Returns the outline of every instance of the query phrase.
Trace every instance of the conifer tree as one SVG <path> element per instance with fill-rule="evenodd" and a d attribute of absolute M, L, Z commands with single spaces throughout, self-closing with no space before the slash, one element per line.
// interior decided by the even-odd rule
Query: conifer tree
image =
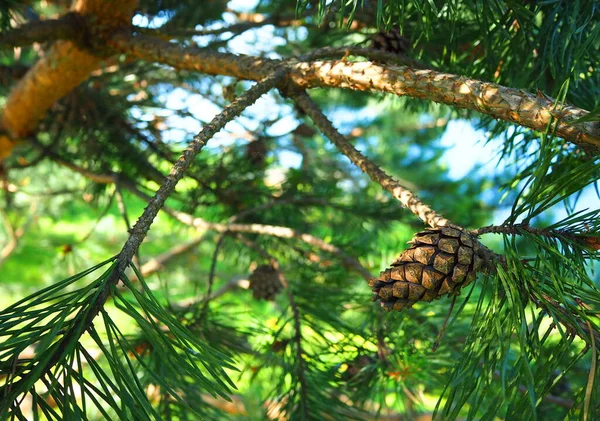
<path fill-rule="evenodd" d="M 600 176 L 599 10 L 594 1 L 403 1 L 315 0 L 247 2 L 147 0 L 8 0 L 0 2 L 0 163 L 3 236 L 0 253 L 0 420 L 87 420 L 228 419 L 317 420 L 465 419 L 470 420 L 594 420 L 600 418 L 600 323 L 599 261 L 600 211 L 592 206 Z M 494 171 L 479 171 L 451 178 L 440 137 L 459 120 L 485 132 L 485 148 L 497 163 Z M 450 165 L 472 167 L 475 159 L 468 155 Z"/>

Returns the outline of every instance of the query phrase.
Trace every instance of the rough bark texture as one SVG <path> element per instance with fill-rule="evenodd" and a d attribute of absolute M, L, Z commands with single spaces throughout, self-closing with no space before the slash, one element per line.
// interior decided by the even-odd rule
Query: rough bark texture
<path fill-rule="evenodd" d="M 600 148 L 600 126 L 594 122 L 575 124 L 570 124 L 573 120 L 586 116 L 588 111 L 569 105 L 555 105 L 555 100 L 542 95 L 534 95 L 524 91 L 432 70 L 416 70 L 403 66 L 384 66 L 368 62 L 350 63 L 343 61 L 331 61 L 327 62 L 299 63 L 292 66 L 291 78 L 299 85 L 304 87 L 327 86 L 334 86 L 364 91 L 379 91 L 439 102 L 477 111 L 505 121 L 512 122 L 544 133 L 548 127 L 554 128 L 556 135 L 577 144 L 588 144 Z"/>
<path fill-rule="evenodd" d="M 30 70 L 11 91 L 0 120 L 0 129 L 4 130 L 8 136 L 0 136 L 0 159 L 9 155 L 18 139 L 34 133 L 37 124 L 56 101 L 64 96 L 89 77 L 90 73 L 99 67 L 102 59 L 71 41 L 57 41 L 50 49 Z M 138 0 L 76 0 L 73 4 L 71 11 L 91 20 L 102 26 L 104 31 L 113 31 L 117 27 L 129 24 Z"/>
<path fill-rule="evenodd" d="M 542 95 L 535 95 L 521 90 L 431 70 L 418 70 L 403 66 L 378 64 L 371 62 L 350 62 L 342 60 L 326 61 L 285 61 L 289 77 L 294 83 L 303 88 L 322 87 L 336 87 L 364 91 L 388 92 L 401 96 L 407 96 L 439 102 L 477 111 L 505 121 L 512 122 L 544 133 L 550 125 L 556 135 L 574 143 L 600 148 L 600 125 L 595 122 L 569 124 L 574 120 L 589 115 L 588 111 L 569 105 L 555 105 L 555 100 Z M 132 37 L 125 33 L 118 33 L 107 43 L 114 49 L 146 61 L 164 63 L 180 69 L 193 70 L 211 74 L 228 75 L 243 79 L 260 80 L 284 62 L 277 60 L 211 52 L 195 47 L 184 48 L 175 44 L 143 36 Z"/>

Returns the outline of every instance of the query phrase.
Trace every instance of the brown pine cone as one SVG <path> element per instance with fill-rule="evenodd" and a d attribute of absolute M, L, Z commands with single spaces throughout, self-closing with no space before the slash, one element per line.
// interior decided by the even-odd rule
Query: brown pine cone
<path fill-rule="evenodd" d="M 431 301 L 447 294 L 456 295 L 460 294 L 460 289 L 474 281 L 477 273 L 481 271 L 485 272 L 491 268 L 490 259 L 491 252 L 483 246 L 479 242 L 474 236 L 455 226 L 430 229 L 417 233 L 411 242 L 411 247 L 403 252 L 390 268 L 380 273 L 379 277 L 372 279 L 369 283 L 374 293 L 373 300 L 380 300 L 383 307 L 388 310 L 400 310 L 410 307 L 419 301 Z"/>
<path fill-rule="evenodd" d="M 273 301 L 282 288 L 283 287 L 279 278 L 279 275 L 277 271 L 273 266 L 267 265 L 259 265 L 249 277 L 250 287 L 253 293 L 253 297 L 256 299 L 263 299 L 269 301 Z"/>
<path fill-rule="evenodd" d="M 382 51 L 398 54 L 408 55 L 411 46 L 409 40 L 401 35 L 399 30 L 396 27 L 388 31 L 379 31 L 371 37 L 371 48 Z"/>
<path fill-rule="evenodd" d="M 260 137 L 247 144 L 246 150 L 246 158 L 255 166 L 262 166 L 265 164 L 266 156 L 268 152 L 268 146 L 264 138 Z"/>

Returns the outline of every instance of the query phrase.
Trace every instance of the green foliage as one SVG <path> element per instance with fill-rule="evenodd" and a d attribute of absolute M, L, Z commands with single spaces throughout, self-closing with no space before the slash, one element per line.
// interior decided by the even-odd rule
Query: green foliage
<path fill-rule="evenodd" d="M 163 305 L 154 298 L 138 271 L 136 274 L 143 290 L 137 291 L 126 277 L 122 279 L 134 297 L 129 298 L 113 286 L 112 295 L 116 308 L 136 324 L 144 339 L 135 343 L 124 333 L 106 309 L 99 309 L 101 322 L 88 327 L 88 316 L 97 310 L 98 296 L 105 288 L 115 267 L 113 258 L 43 290 L 6 308 L 1 313 L 3 343 L 0 349 L 3 361 L 2 371 L 7 374 L 7 380 L 1 390 L 4 402 L 17 402 L 27 395 L 32 399 L 31 411 L 36 418 L 42 415 L 47 419 L 88 419 L 87 405 L 99 411 L 105 419 L 127 418 L 140 419 L 153 419 L 159 416 L 149 400 L 147 387 L 152 384 L 183 405 L 188 397 L 180 397 L 177 391 L 192 383 L 195 391 L 202 390 L 226 398 L 232 384 L 222 368 L 233 368 L 230 357 L 216 351 L 200 340 L 164 310 Z M 159 370 L 143 359 L 145 348 L 152 348 L 161 358 Z M 2 406 L 1 418 L 5 419 L 8 415 L 24 417 L 21 405 Z M 107 265 L 107 270 L 85 286 L 77 288 L 76 284 Z M 16 358 L 35 342 L 34 357 Z M 91 344 L 81 343 L 79 338 L 84 328 Z M 93 343 L 103 357 L 91 354 L 88 347 Z M 41 380 L 47 390 L 41 393 L 34 383 Z M 55 408 L 47 404 L 49 398 L 56 403 Z M 120 326 L 125 322 L 122 316 L 118 318 Z"/>
<path fill-rule="evenodd" d="M 358 150 L 454 223 L 475 229 L 503 218 L 496 239 L 481 235 L 482 242 L 500 254 L 495 272 L 483 275 L 457 297 L 418 304 L 397 314 L 387 314 L 371 301 L 364 276 L 356 270 L 356 260 L 372 275 L 389 266 L 423 224 L 345 158 L 289 100 L 272 92 L 207 144 L 167 202 L 169 214 L 160 215 L 138 253 L 137 267 L 122 275 L 119 284 L 109 283 L 118 258 L 95 264 L 120 249 L 137 217 L 199 127 L 250 86 L 250 82 L 128 61 L 121 57 L 95 73 L 51 109 L 33 137 L 2 163 L 2 246 L 16 238 L 17 248 L 2 264 L 0 330 L 0 419 L 290 419 L 373 419 L 389 415 L 410 419 L 435 413 L 439 419 L 595 419 L 600 412 L 598 349 L 600 211 L 583 203 L 600 178 L 599 160 L 592 152 L 554 137 L 551 126 L 542 134 L 451 107 L 408 98 L 333 89 L 314 89 L 309 93 Z M 235 13 L 236 3 L 178 1 L 140 1 L 138 20 L 178 36 L 172 43 L 267 56 L 296 56 L 324 46 L 369 45 L 369 37 L 378 31 L 398 29 L 411 43 L 410 57 L 430 68 L 552 96 L 587 109 L 598 109 L 598 7 L 595 2 L 523 1 L 261 1 Z M 489 150 L 501 145 L 496 170 L 475 168 L 461 180 L 449 177 L 448 166 L 472 164 L 470 155 L 450 164 L 440 140 L 457 117 L 486 130 Z M 273 302 L 255 300 L 245 281 L 256 266 L 276 262 L 287 283 Z M 3 52 L 2 65 L 15 71 L 32 66 L 43 48 Z M 68 1 L 36 2 L 31 6 L 45 18 L 67 11 Z M 19 2 L 1 2 L 3 31 L 9 28 Z M 0 103 L 4 103 L 16 78 L 1 78 Z M 161 270 L 142 276 L 144 265 L 154 261 Z M 191 215 L 203 221 L 191 227 L 180 222 Z M 263 13 L 245 21 L 242 12 Z M 184 37 L 187 29 L 197 29 L 199 35 Z M 247 25 L 229 29 L 232 20 Z"/>

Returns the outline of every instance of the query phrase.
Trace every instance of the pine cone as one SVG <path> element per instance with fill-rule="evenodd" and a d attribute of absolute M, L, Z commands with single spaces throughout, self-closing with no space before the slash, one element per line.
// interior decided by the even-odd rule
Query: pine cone
<path fill-rule="evenodd" d="M 263 299 L 269 301 L 273 301 L 282 288 L 282 285 L 279 279 L 278 273 L 276 269 L 269 265 L 259 265 L 249 277 L 250 283 L 250 289 L 252 290 L 254 299 Z"/>
<path fill-rule="evenodd" d="M 365 368 L 370 365 L 374 364 L 377 360 L 374 355 L 358 355 L 357 357 L 347 363 L 347 368 L 342 374 L 342 379 L 346 381 L 350 381 L 356 378 L 357 375 Z"/>
<path fill-rule="evenodd" d="M 222 92 L 223 98 L 230 102 L 233 102 L 237 97 L 236 92 L 236 88 L 237 82 L 227 85 L 223 85 L 222 90 Z"/>
<path fill-rule="evenodd" d="M 261 167 L 265 164 L 266 156 L 268 152 L 268 146 L 264 138 L 260 137 L 259 138 L 248 143 L 246 150 L 246 158 L 255 166 L 261 166 Z"/>
<path fill-rule="evenodd" d="M 402 36 L 397 28 L 395 28 L 388 31 L 380 31 L 371 37 L 371 48 L 382 51 L 398 54 L 402 54 L 406 55 L 410 49 L 410 41 L 406 38 Z"/>
<path fill-rule="evenodd" d="M 388 310 L 400 310 L 410 307 L 419 301 L 431 301 L 447 294 L 456 295 L 460 294 L 460 289 L 474 281 L 477 273 L 481 271 L 485 272 L 489 269 L 488 264 L 490 251 L 480 244 L 474 236 L 457 227 L 453 226 L 426 230 L 416 234 L 414 238 L 410 241 L 411 247 L 403 252 L 390 268 L 380 273 L 379 277 L 372 279 L 369 284 L 375 294 L 373 300 L 380 300 L 383 307 Z"/>

